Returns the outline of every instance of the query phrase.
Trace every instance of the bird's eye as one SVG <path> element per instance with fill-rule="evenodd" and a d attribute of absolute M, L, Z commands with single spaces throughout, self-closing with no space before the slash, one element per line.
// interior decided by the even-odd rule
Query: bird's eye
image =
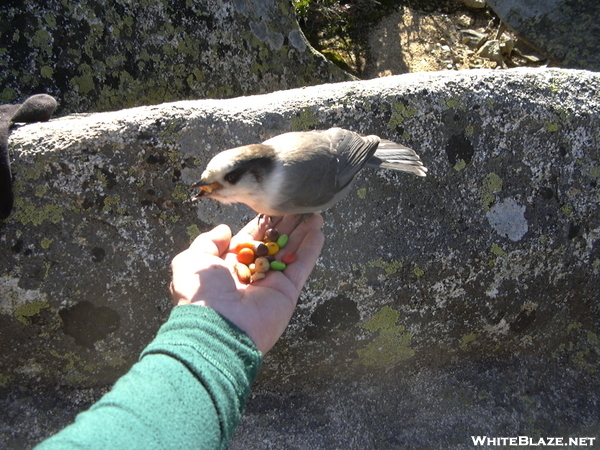
<path fill-rule="evenodd" d="M 236 170 L 235 170 L 226 174 L 224 178 L 228 183 L 232 184 L 236 184 L 239 180 L 241 176 L 240 172 Z"/>

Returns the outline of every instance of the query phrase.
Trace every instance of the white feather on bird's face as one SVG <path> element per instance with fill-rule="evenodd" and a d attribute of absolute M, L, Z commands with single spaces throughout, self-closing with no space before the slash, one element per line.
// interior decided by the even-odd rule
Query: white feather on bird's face
<path fill-rule="evenodd" d="M 198 182 L 191 186 L 197 189 L 195 200 L 201 197 L 208 197 L 219 201 L 225 204 L 238 203 L 244 203 L 256 210 L 261 210 L 261 201 L 264 201 L 265 194 L 262 182 L 271 173 L 275 165 L 275 154 L 272 147 L 260 144 L 256 144 L 227 150 L 218 154 L 210 161 Z"/>

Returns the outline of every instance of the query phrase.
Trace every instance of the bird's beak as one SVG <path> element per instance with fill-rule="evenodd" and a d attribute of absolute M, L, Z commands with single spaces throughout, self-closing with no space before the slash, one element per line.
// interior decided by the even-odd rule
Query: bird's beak
<path fill-rule="evenodd" d="M 191 200 L 196 200 L 206 195 L 210 194 L 214 191 L 223 187 L 219 182 L 210 183 L 206 183 L 201 180 L 190 186 L 190 190 L 195 190 Z"/>

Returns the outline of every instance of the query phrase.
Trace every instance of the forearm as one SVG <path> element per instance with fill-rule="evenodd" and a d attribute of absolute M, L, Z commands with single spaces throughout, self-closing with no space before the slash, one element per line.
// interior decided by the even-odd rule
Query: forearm
<path fill-rule="evenodd" d="M 248 336 L 209 308 L 190 306 L 175 307 L 168 322 L 162 327 L 154 341 L 144 350 L 140 361 L 116 383 L 113 389 L 87 411 L 78 416 L 75 423 L 39 445 L 36 450 L 76 448 L 111 449 L 212 449 L 225 448 L 238 422 L 247 397 L 249 388 L 256 376 L 261 360 L 260 354 Z"/>

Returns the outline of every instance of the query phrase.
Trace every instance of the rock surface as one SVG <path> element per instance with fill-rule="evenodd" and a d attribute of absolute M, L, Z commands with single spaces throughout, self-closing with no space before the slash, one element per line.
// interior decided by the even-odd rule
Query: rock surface
<path fill-rule="evenodd" d="M 487 0 L 488 5 L 497 13 L 506 24 L 516 31 L 518 35 L 547 55 L 551 59 L 558 62 L 565 67 L 585 69 L 600 71 L 600 63 L 600 3 L 595 1 L 581 0 L 558 0 L 550 1 L 528 0 Z"/>
<path fill-rule="evenodd" d="M 169 261 L 198 233 L 224 221 L 236 230 L 254 215 L 243 206 L 227 207 L 211 202 L 189 204 L 187 188 L 213 154 L 225 148 L 256 142 L 285 131 L 340 126 L 398 141 L 415 148 L 430 171 L 425 180 L 398 173 L 362 171 L 349 197 L 324 214 L 326 245 L 287 332 L 266 360 L 231 449 L 283 449 L 472 448 L 471 436 L 599 436 L 600 219 L 600 74 L 556 69 L 519 69 L 515 70 L 424 73 L 328 85 L 225 100 L 186 101 L 98 114 L 69 116 L 13 129 L 10 139 L 17 204 L 13 216 L 0 224 L 0 447 L 26 448 L 71 420 L 74 412 L 86 406 L 133 363 L 168 314 Z"/>
<path fill-rule="evenodd" d="M 452 69 L 457 70 L 488 68 L 538 67 L 548 61 L 511 32 L 489 10 L 458 8 L 458 4 L 447 2 L 456 7 L 443 11 L 424 11 L 406 6 L 387 15 L 369 30 L 368 41 L 368 51 L 364 53 L 365 65 L 364 71 L 356 70 L 362 78 L 369 78 L 406 73 Z M 482 48 L 485 44 L 494 46 L 482 52 Z"/>
<path fill-rule="evenodd" d="M 0 103 L 11 103 L 41 92 L 55 96 L 60 102 L 58 113 L 101 111 L 186 99 L 235 97 L 328 82 L 352 79 L 310 47 L 299 28 L 290 2 L 273 0 L 237 0 L 229 2 L 148 0 L 137 2 L 123 0 L 63 2 L 56 0 L 26 0 L 17 5 L 4 1 L 0 7 L 0 30 L 2 41 L 2 57 L 0 61 Z"/>

